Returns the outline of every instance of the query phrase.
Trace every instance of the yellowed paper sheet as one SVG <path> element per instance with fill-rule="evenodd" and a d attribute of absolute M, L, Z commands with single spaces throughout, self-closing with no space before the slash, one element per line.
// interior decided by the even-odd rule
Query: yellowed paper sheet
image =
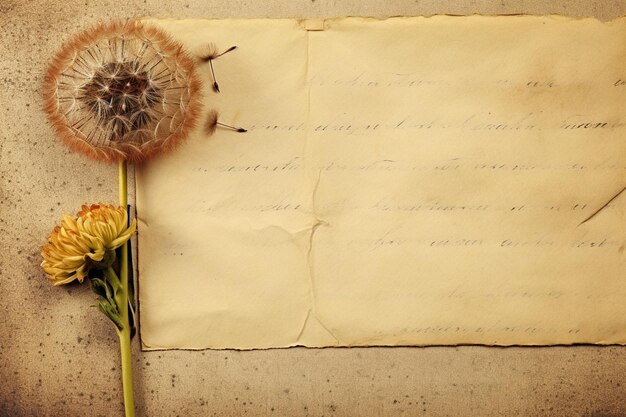
<path fill-rule="evenodd" d="M 377 20 L 352 18 L 310 22 L 287 20 L 154 21 L 195 52 L 209 41 L 224 49 L 236 44 L 239 48 L 213 62 L 222 93 L 211 92 L 212 77 L 208 65 L 199 68 L 205 83 L 205 110 L 218 109 L 221 122 L 249 128 L 245 135 L 220 128 L 208 138 L 200 126 L 176 152 L 142 166 L 137 173 L 137 206 L 139 222 L 139 283 L 141 335 L 144 348 L 268 348 L 272 347 L 460 344 L 521 345 L 626 342 L 626 283 L 625 271 L 626 134 L 626 21 L 571 20 L 557 17 L 436 17 Z"/>

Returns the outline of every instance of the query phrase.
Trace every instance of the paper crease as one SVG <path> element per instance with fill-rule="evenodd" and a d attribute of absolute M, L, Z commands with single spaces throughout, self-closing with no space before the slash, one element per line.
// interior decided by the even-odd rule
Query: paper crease
<path fill-rule="evenodd" d="M 300 342 L 307 326 L 310 321 L 312 316 L 318 323 L 338 344 L 342 343 L 333 331 L 320 319 L 316 301 L 315 280 L 315 275 L 313 257 L 314 252 L 313 248 L 315 235 L 320 226 L 328 225 L 328 222 L 318 216 L 316 208 L 316 196 L 320 184 L 322 171 L 318 169 L 316 177 L 312 186 L 310 202 L 313 221 L 310 231 L 306 253 L 306 262 L 308 271 L 310 304 L 309 309 L 296 339 L 296 343 Z M 305 24 L 306 36 L 306 60 L 304 80 L 305 87 L 307 90 L 307 102 L 306 123 L 304 153 L 304 160 L 305 172 L 307 176 L 311 170 L 310 161 L 310 154 L 311 139 L 309 134 L 310 130 L 311 108 L 311 84 L 309 81 L 310 65 L 311 61 L 310 51 L 311 31 L 307 29 Z"/>

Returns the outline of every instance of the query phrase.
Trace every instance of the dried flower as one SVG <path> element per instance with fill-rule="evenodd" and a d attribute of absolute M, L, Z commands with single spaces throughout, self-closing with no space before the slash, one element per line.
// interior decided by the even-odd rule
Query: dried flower
<path fill-rule="evenodd" d="M 103 205 L 96 204 L 89 206 L 84 205 L 75 218 L 65 214 L 59 226 L 55 227 L 41 253 L 43 258 L 42 267 L 54 285 L 61 285 L 77 280 L 81 283 L 87 275 L 91 266 L 105 260 L 107 254 L 120 246 L 129 239 L 134 232 L 136 227 L 135 219 L 128 227 L 126 210 L 122 207 L 116 208 L 110 205 Z"/>
<path fill-rule="evenodd" d="M 68 146 L 93 158 L 110 162 L 124 160 L 137 162 L 171 149 L 186 137 L 195 124 L 200 108 L 200 83 L 195 73 L 194 62 L 183 49 L 182 45 L 172 40 L 162 30 L 134 21 L 126 21 L 99 25 L 76 36 L 59 52 L 52 62 L 45 77 L 43 89 L 45 109 L 56 132 Z"/>

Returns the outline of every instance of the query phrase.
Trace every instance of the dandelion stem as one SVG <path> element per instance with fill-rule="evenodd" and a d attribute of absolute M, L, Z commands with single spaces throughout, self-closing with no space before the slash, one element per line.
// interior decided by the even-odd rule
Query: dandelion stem
<path fill-rule="evenodd" d="M 122 329 L 117 331 L 120 342 L 123 394 L 126 417 L 134 417 L 133 379 L 131 353 L 131 326 L 129 320 L 129 304 L 128 293 L 129 285 L 128 280 L 129 276 L 128 265 L 128 241 L 121 247 L 120 256 L 120 279 L 121 287 L 115 298 L 118 308 L 122 325 Z M 126 211 L 127 207 L 127 165 L 126 161 L 120 161 L 118 165 L 119 179 L 119 196 L 120 204 Z"/>
<path fill-rule="evenodd" d="M 120 204 L 125 210 L 127 207 L 127 164 L 125 160 L 120 160 L 118 163 L 119 185 L 119 198 Z"/>

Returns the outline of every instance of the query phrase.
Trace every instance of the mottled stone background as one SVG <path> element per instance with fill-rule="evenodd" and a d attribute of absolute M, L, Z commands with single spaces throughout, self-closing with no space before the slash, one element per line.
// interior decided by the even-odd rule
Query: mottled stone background
<path fill-rule="evenodd" d="M 93 163 L 71 152 L 54 139 L 41 110 L 40 85 L 45 67 L 52 55 L 71 34 L 102 19 L 139 16 L 172 17 L 294 17 L 375 16 L 449 14 L 560 14 L 574 16 L 594 16 L 605 20 L 626 14 L 626 1 L 440 0 L 268 0 L 127 0 L 120 2 L 101 0 L 0 0 L 0 417 L 51 416 L 123 416 L 117 337 L 107 321 L 91 306 L 94 297 L 86 286 L 51 287 L 39 269 L 41 244 L 62 214 L 75 212 L 82 202 L 116 202 L 116 167 Z M 247 416 L 565 416 L 610 417 L 626 416 L 626 347 L 597 347 L 589 346 L 533 348 L 445 347 L 415 348 L 293 349 L 261 351 L 141 352 L 136 340 L 134 346 L 137 412 L 140 417 Z"/>

